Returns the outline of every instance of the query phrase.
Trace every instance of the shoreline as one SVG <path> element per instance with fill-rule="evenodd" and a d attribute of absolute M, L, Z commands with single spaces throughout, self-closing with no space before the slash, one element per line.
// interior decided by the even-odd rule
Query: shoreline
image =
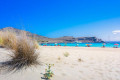
<path fill-rule="evenodd" d="M 108 48 L 120 48 L 120 42 L 113 42 L 109 43 L 42 43 L 38 45 L 45 46 L 63 46 L 76 47 L 100 47 L 101 49 L 101 47 L 105 48 L 103 47 Z"/>
<path fill-rule="evenodd" d="M 116 48 L 112 47 L 106 47 L 102 48 L 104 47 L 86 47 L 74 46 L 41 46 L 40 44 L 40 47 L 68 47 L 75 48 L 73 47 L 78 48 L 100 48 L 105 49 L 103 48 L 108 48 L 120 49 L 120 47 Z"/>

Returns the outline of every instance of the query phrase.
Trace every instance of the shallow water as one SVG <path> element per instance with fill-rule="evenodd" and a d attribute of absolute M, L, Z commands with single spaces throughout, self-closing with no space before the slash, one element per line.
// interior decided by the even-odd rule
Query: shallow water
<path fill-rule="evenodd" d="M 91 44 L 90 47 L 102 47 L 103 45 L 103 43 L 43 43 L 39 45 L 44 46 L 69 46 L 74 47 L 75 46 L 82 47 L 86 47 L 86 44 Z M 106 42 L 104 46 L 107 47 L 115 47 L 117 46 L 113 44 L 119 44 L 118 47 L 120 48 L 120 42 Z"/>

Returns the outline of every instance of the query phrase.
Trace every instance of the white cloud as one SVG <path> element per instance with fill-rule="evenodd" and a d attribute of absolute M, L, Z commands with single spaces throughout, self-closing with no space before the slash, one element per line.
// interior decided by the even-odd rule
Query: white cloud
<path fill-rule="evenodd" d="M 120 33 L 120 30 L 116 30 L 111 32 L 114 34 L 116 34 Z"/>

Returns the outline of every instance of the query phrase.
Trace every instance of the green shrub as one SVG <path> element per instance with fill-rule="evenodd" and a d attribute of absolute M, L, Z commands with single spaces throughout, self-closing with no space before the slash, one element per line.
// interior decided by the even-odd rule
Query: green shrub
<path fill-rule="evenodd" d="M 53 76 L 54 75 L 52 71 L 51 72 L 51 67 L 55 65 L 53 64 L 47 64 L 49 65 L 46 64 L 48 68 L 46 70 L 45 68 L 45 73 L 44 73 L 42 78 L 41 76 L 41 79 L 50 80 Z"/>

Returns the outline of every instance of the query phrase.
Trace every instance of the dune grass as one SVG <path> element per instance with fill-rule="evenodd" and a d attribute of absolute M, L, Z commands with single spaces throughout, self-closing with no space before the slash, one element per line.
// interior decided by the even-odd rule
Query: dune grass
<path fill-rule="evenodd" d="M 0 39 L 1 37 L 0 43 L 2 47 L 3 45 L 3 47 L 12 49 L 16 48 L 16 46 L 17 38 L 15 33 L 7 31 L 3 32 L 0 32 Z"/>
<path fill-rule="evenodd" d="M 60 56 L 59 58 L 58 56 L 58 60 L 61 60 Z"/>
<path fill-rule="evenodd" d="M 35 40 L 34 39 L 35 48 L 38 49 L 40 48 L 39 43 Z"/>
<path fill-rule="evenodd" d="M 78 62 L 81 62 L 84 61 L 80 58 L 79 57 Z"/>
<path fill-rule="evenodd" d="M 3 40 L 2 45 L 6 48 L 7 48 L 11 49 L 13 54 L 9 56 L 11 56 L 11 59 L 5 62 L 0 63 L 2 64 L 2 67 L 7 67 L 9 71 L 14 71 L 21 70 L 21 69 L 29 67 L 33 65 L 37 65 L 40 63 L 36 60 L 38 59 L 38 54 L 36 52 L 36 48 L 38 48 L 38 46 L 36 46 L 36 44 L 34 40 L 28 37 L 27 37 L 25 32 L 23 32 L 18 36 L 17 36 L 14 34 L 10 32 L 3 32 L 4 34 L 5 35 L 0 38 Z"/>
<path fill-rule="evenodd" d="M 66 51 L 64 54 L 65 57 L 68 57 L 69 55 L 68 51 L 67 53 Z"/>
<path fill-rule="evenodd" d="M 0 46 L 4 45 L 3 44 L 3 40 L 1 36 L 0 38 Z"/>

